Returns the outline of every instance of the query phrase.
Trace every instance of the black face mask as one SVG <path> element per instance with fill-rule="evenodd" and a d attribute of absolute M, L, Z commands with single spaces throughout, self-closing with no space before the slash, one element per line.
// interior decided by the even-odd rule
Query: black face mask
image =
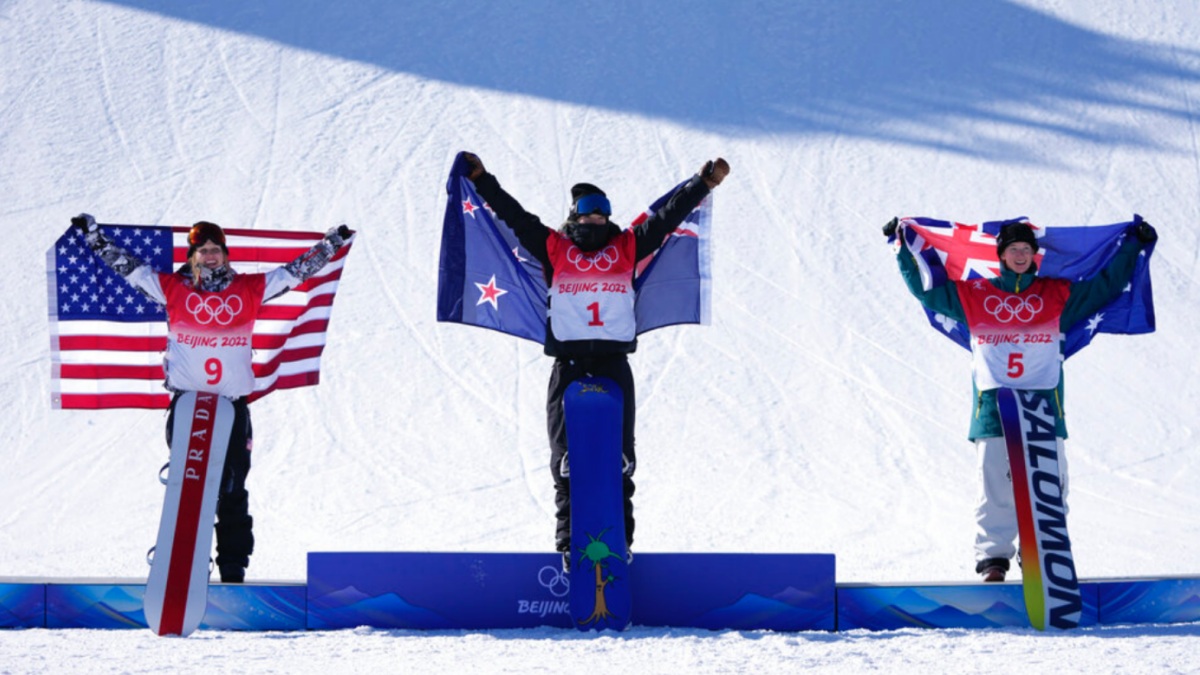
<path fill-rule="evenodd" d="M 598 224 L 589 224 L 573 222 L 566 227 L 566 235 L 581 250 L 588 253 L 596 251 L 604 247 L 610 240 L 613 227 L 610 223 Z"/>

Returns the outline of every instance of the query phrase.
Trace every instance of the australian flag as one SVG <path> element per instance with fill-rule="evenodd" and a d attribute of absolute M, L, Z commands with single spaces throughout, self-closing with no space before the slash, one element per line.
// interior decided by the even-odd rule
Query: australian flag
<path fill-rule="evenodd" d="M 447 183 L 448 200 L 444 217 L 438 287 L 438 321 L 461 323 L 489 328 L 543 344 L 548 309 L 547 288 L 540 262 L 521 247 L 509 228 L 490 210 L 467 177 L 469 168 L 460 152 L 452 168 Z M 710 194 L 666 240 L 654 255 L 639 262 L 635 281 L 637 334 L 680 323 L 708 324 L 711 310 L 709 234 L 711 230 L 712 199 Z M 636 227 L 671 197 L 678 184 L 651 205 L 630 224 Z"/>
<path fill-rule="evenodd" d="M 920 270 L 924 287 L 930 289 L 946 282 L 999 276 L 999 263 L 996 253 L 996 237 L 1004 224 L 1029 221 L 1023 217 L 974 225 L 919 217 L 901 218 L 904 245 L 912 252 Z M 1031 224 L 1038 239 L 1039 250 L 1035 258 L 1039 276 L 1081 281 L 1091 278 L 1108 264 L 1129 234 L 1130 228 L 1143 222 L 1141 216 L 1135 214 L 1132 221 L 1101 226 L 1040 228 Z M 1156 330 L 1149 265 L 1154 246 L 1153 242 L 1144 248 L 1139 257 L 1132 280 L 1123 293 L 1086 321 L 1079 322 L 1065 334 L 1064 359 L 1089 344 L 1096 333 L 1135 334 L 1149 333 Z M 931 326 L 965 348 L 970 350 L 968 326 L 926 309 Z"/>

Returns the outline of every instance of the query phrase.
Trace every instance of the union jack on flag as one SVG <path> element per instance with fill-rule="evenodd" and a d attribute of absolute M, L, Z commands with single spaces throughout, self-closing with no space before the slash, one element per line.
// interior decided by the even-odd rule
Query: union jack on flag
<path fill-rule="evenodd" d="M 995 239 L 1003 225 L 1015 222 L 1029 223 L 1037 235 L 1039 251 L 1035 257 L 1039 276 L 1080 281 L 1093 277 L 1112 259 L 1131 227 L 1142 222 L 1141 216 L 1135 214 L 1133 221 L 1099 226 L 1037 228 L 1024 218 L 969 224 L 919 217 L 901 218 L 900 223 L 904 237 L 898 244 L 907 247 L 916 260 L 926 290 L 947 282 L 998 276 L 1000 271 Z M 1154 332 L 1155 322 L 1149 264 L 1155 246 L 1152 242 L 1144 249 L 1138 260 L 1132 281 L 1124 293 L 1086 321 L 1082 321 L 1067 332 L 1064 348 L 1064 359 L 1090 343 L 1095 333 L 1136 334 Z M 965 325 L 925 309 L 932 327 L 969 351 L 969 334 Z"/>
<path fill-rule="evenodd" d="M 163 387 L 164 375 L 162 360 L 168 333 L 165 310 L 108 268 L 85 244 L 82 234 L 70 227 L 47 253 L 47 272 L 52 374 L 51 406 L 66 409 L 167 408 L 171 394 Z M 252 337 L 255 389 L 248 399 L 252 401 L 276 390 L 316 384 L 333 302 L 350 245 L 348 241 L 316 276 L 262 306 Z M 239 273 L 265 272 L 296 259 L 324 235 L 310 232 L 225 229 L 231 265 Z M 187 227 L 120 225 L 101 225 L 102 230 L 116 243 L 159 272 L 171 272 L 187 259 Z"/>

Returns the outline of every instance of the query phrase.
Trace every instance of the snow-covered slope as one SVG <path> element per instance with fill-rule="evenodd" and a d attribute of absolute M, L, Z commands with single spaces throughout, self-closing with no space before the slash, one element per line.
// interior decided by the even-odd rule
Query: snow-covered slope
<path fill-rule="evenodd" d="M 1200 573 L 1200 516 L 1196 366 L 1200 260 L 1200 26 L 1191 0 L 905 2 L 515 2 L 195 3 L 14 0 L 0 5 L 0 221 L 8 251 L 0 332 L 0 459 L 0 576 L 143 576 L 160 508 L 163 414 L 149 411 L 51 411 L 44 252 L 80 210 L 107 221 L 323 230 L 344 221 L 361 232 L 338 295 L 320 387 L 276 393 L 254 405 L 256 441 L 249 486 L 258 542 L 249 577 L 303 579 L 307 550 L 550 550 L 554 523 L 543 408 L 550 362 L 533 343 L 434 320 L 437 261 L 445 177 L 456 151 L 472 149 L 526 207 L 553 223 L 567 211 L 569 184 L 586 179 L 607 189 L 621 223 L 714 155 L 728 158 L 734 171 L 716 195 L 713 326 L 662 329 L 645 337 L 632 360 L 638 387 L 638 551 L 833 552 L 841 581 L 972 580 L 974 453 L 965 436 L 970 412 L 968 354 L 932 332 L 903 286 L 878 228 L 893 215 L 926 215 L 970 222 L 1024 215 L 1043 225 L 1103 224 L 1145 215 L 1162 235 L 1153 266 L 1159 331 L 1147 337 L 1103 337 L 1067 363 L 1072 534 L 1082 577 Z"/>

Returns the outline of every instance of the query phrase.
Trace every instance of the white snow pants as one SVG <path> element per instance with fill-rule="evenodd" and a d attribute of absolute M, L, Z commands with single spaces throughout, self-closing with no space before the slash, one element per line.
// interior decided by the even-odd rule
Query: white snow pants
<path fill-rule="evenodd" d="M 1008 456 L 1004 437 L 977 439 L 977 468 L 981 490 L 976 509 L 976 520 L 975 557 L 977 562 L 991 558 L 1011 559 L 1016 553 L 1016 544 L 1018 529 Z M 1064 514 L 1069 510 L 1067 503 L 1068 481 L 1067 461 L 1062 438 L 1058 438 L 1056 443 L 1061 475 Z"/>

